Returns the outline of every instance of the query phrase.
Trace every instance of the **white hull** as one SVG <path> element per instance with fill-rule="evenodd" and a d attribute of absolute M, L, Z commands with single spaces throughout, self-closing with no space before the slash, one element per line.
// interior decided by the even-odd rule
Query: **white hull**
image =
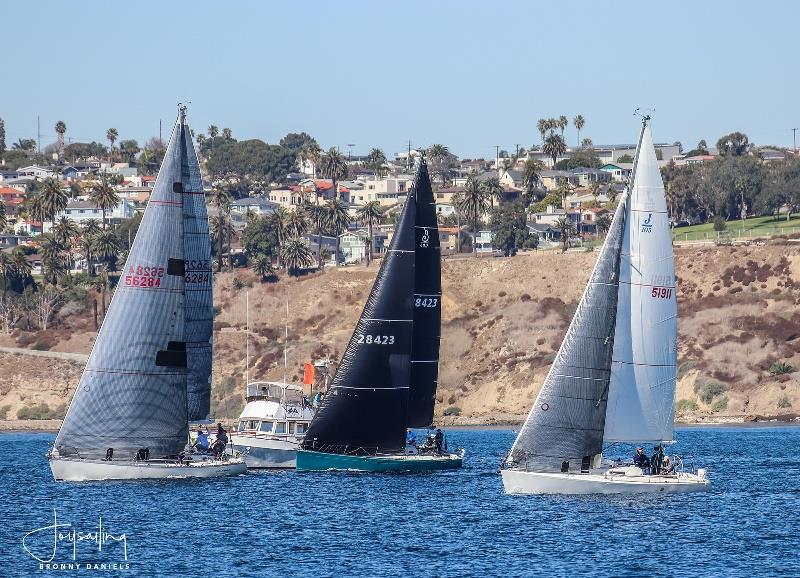
<path fill-rule="evenodd" d="M 675 476 L 645 475 L 611 475 L 607 473 L 555 473 L 533 472 L 510 469 L 505 469 L 501 471 L 505 494 L 610 494 L 633 493 L 677 493 L 707 491 L 710 487 L 710 482 L 701 471 L 701 475 L 682 473 Z"/>
<path fill-rule="evenodd" d="M 296 467 L 296 454 L 299 447 L 299 440 L 272 439 L 245 435 L 233 434 L 231 438 L 233 449 L 242 453 L 242 457 L 247 464 L 247 468 L 273 468 L 277 469 L 292 468 Z"/>
<path fill-rule="evenodd" d="M 247 466 L 243 460 L 235 459 L 220 461 L 211 460 L 194 462 L 186 465 L 154 461 L 136 462 L 110 462 L 99 460 L 88 460 L 52 457 L 49 460 L 54 479 L 58 481 L 85 481 L 118 480 L 207 478 L 238 475 L 246 472 Z"/>

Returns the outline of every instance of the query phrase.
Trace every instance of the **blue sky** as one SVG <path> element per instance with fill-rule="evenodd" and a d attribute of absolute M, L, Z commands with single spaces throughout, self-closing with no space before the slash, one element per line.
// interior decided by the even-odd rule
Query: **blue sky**
<path fill-rule="evenodd" d="M 144 140 L 158 134 L 159 118 L 171 125 L 178 101 L 190 100 L 190 123 L 198 131 L 212 123 L 232 129 L 236 138 L 260 138 L 273 144 L 289 131 L 308 131 L 326 148 L 334 144 L 361 154 L 378 145 L 389 155 L 404 149 L 409 138 L 416 147 L 440 141 L 460 156 L 494 156 L 494 144 L 510 150 L 538 142 L 537 118 L 582 113 L 587 122 L 582 134 L 598 144 L 633 142 L 638 132 L 635 107 L 655 108 L 653 128 L 656 142 L 680 141 L 692 147 L 703 137 L 711 144 L 726 131 L 742 130 L 757 144 L 792 145 L 791 127 L 800 126 L 797 61 L 800 3 L 787 1 L 667 2 L 556 2 L 467 0 L 343 1 L 148 1 L 127 2 L 18 0 L 5 5 L 2 16 L 5 80 L 0 106 L 9 143 L 21 137 L 35 137 L 37 114 L 42 118 L 43 145 L 54 140 L 53 124 L 61 118 L 68 125 L 67 137 L 76 140 L 103 140 L 107 127 L 117 127 L 121 138 Z M 577 138 L 571 126 L 566 135 L 572 145 Z"/>

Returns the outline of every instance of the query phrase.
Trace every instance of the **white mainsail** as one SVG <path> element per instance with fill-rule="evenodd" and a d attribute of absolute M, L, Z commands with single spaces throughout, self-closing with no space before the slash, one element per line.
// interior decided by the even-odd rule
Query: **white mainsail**
<path fill-rule="evenodd" d="M 673 250 L 664 188 L 649 125 L 644 128 L 630 189 L 620 262 L 620 276 L 613 358 L 603 442 L 660 442 L 673 440 L 674 404 L 676 372 L 677 309 Z"/>

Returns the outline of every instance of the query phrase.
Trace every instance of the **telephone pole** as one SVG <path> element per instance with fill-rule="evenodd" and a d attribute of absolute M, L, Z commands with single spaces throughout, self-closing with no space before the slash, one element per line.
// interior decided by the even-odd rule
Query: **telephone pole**
<path fill-rule="evenodd" d="M 411 155 L 410 157 L 411 149 L 411 140 L 409 140 L 408 143 L 407 163 L 407 169 L 409 169 L 410 171 L 411 165 Z"/>
<path fill-rule="evenodd" d="M 500 145 L 495 145 L 496 152 L 495 165 L 495 169 L 499 171 L 500 170 L 499 161 L 499 149 Z"/>
<path fill-rule="evenodd" d="M 790 129 L 793 131 L 793 149 L 795 154 L 797 154 L 796 134 L 796 131 L 799 129 L 797 128 L 798 127 Z"/>
<path fill-rule="evenodd" d="M 41 138 L 40 121 L 40 117 L 41 116 L 37 115 L 37 151 L 40 155 L 41 153 Z"/>

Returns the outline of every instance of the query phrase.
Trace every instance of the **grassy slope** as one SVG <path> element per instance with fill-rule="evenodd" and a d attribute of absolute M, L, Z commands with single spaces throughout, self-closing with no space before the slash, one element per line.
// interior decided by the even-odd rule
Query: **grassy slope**
<path fill-rule="evenodd" d="M 768 216 L 750 218 L 744 221 L 738 220 L 731 220 L 726 223 L 726 231 L 737 237 L 748 237 L 767 236 L 779 234 L 788 234 L 800 232 L 800 216 L 796 216 L 787 221 L 785 217 L 776 218 Z M 691 240 L 714 239 L 717 235 L 712 222 L 698 225 L 676 228 L 673 232 L 673 236 L 677 241 Z"/>

